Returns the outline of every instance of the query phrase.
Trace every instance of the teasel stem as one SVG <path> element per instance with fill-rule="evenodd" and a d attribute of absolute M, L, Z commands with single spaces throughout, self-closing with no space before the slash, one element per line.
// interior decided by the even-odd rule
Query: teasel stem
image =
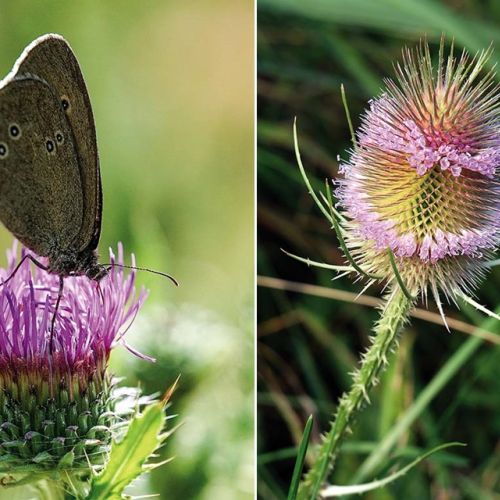
<path fill-rule="evenodd" d="M 377 384 L 379 376 L 388 363 L 388 356 L 397 346 L 399 333 L 407 320 L 413 303 L 405 294 L 399 286 L 395 285 L 387 295 L 385 303 L 382 307 L 380 318 L 375 325 L 370 346 L 362 357 L 360 366 L 353 375 L 353 383 L 350 391 L 344 394 L 339 401 L 338 407 L 329 431 L 325 436 L 313 464 L 302 480 L 297 497 L 298 500 L 313 500 L 318 498 L 320 490 L 333 466 L 343 439 L 350 431 L 350 427 L 357 415 L 369 401 L 368 393 Z"/>

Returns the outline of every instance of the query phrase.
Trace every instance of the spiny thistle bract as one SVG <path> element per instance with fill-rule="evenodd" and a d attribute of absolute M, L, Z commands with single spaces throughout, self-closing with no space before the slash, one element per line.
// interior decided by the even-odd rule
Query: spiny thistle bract
<path fill-rule="evenodd" d="M 146 296 L 144 289 L 136 296 L 134 285 L 135 272 L 125 275 L 123 269 L 113 267 L 108 277 L 101 281 L 98 290 L 96 284 L 85 278 L 66 278 L 53 334 L 52 355 L 49 350 L 51 323 L 58 286 L 58 277 L 31 266 L 27 258 L 10 281 L 0 288 L 0 472 L 13 474 L 18 471 L 40 473 L 64 469 L 78 470 L 101 465 L 104 461 L 115 429 L 120 426 L 120 416 L 115 413 L 115 404 L 118 393 L 114 390 L 112 378 L 106 368 L 111 349 L 117 343 L 123 343 L 123 330 L 130 325 Z M 0 279 L 5 280 L 15 270 L 17 263 L 15 246 L 8 254 L 8 268 L 0 270 Z M 119 246 L 118 263 L 123 263 L 123 250 Z"/>
<path fill-rule="evenodd" d="M 337 194 L 346 219 L 344 226 L 346 245 L 355 260 L 366 272 L 391 281 L 395 278 L 388 249 L 392 250 L 401 277 L 412 295 L 432 293 L 440 309 L 439 291 L 452 300 L 463 293 L 470 294 L 484 275 L 486 262 L 498 245 L 500 233 L 499 203 L 500 125 L 499 87 L 495 82 L 495 71 L 483 72 L 492 50 L 483 51 L 471 58 L 464 52 L 457 60 L 452 51 L 445 58 L 443 41 L 434 67 L 427 43 L 421 43 L 416 50 L 404 49 L 402 63 L 396 66 L 397 80 L 386 80 L 386 88 L 380 96 L 373 100 L 364 116 L 349 161 L 340 166 L 346 177 L 338 182 Z"/>

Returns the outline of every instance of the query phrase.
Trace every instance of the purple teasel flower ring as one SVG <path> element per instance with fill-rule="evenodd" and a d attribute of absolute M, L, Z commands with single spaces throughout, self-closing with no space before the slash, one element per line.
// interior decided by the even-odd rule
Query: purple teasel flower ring
<path fill-rule="evenodd" d="M 427 44 L 423 42 L 417 50 L 405 49 L 402 63 L 396 66 L 397 80 L 386 80 L 385 90 L 370 105 L 363 117 L 349 160 L 340 166 L 345 178 L 336 182 L 340 209 L 345 218 L 346 247 L 365 272 L 394 281 L 390 250 L 407 287 L 414 296 L 432 293 L 441 311 L 440 292 L 449 300 L 472 293 L 484 276 L 500 240 L 500 85 L 496 84 L 494 71 L 484 71 L 492 50 L 482 51 L 472 58 L 465 52 L 456 58 L 452 51 L 445 57 L 443 40 L 436 62 L 432 60 Z"/>
<path fill-rule="evenodd" d="M 57 313 L 53 335 L 52 354 L 50 354 L 51 323 L 54 312 L 60 278 L 32 265 L 27 258 L 10 281 L 0 287 L 0 472 L 17 471 L 42 471 L 83 467 L 102 464 L 110 443 L 114 428 L 121 421 L 114 411 L 116 399 L 113 377 L 106 370 L 112 347 L 120 343 L 137 355 L 123 338 L 148 294 L 143 288 L 137 295 L 135 287 L 135 272 L 125 273 L 121 267 L 112 267 L 109 274 L 98 284 L 85 277 L 65 277 L 63 294 Z M 10 276 L 19 262 L 16 242 L 9 252 L 7 269 L 0 269 L 0 282 Z M 123 264 L 123 249 L 119 244 L 117 260 L 111 253 L 111 263 Z M 21 257 L 29 251 L 22 248 Z"/>

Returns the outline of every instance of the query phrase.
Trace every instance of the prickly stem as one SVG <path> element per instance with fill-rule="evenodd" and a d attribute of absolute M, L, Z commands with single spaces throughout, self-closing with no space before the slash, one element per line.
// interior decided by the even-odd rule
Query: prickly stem
<path fill-rule="evenodd" d="M 319 491 L 326 479 L 327 475 L 332 469 L 342 441 L 345 436 L 350 430 L 350 426 L 358 413 L 369 401 L 369 391 L 376 385 L 380 374 L 387 364 L 388 355 L 397 347 L 399 333 L 407 320 L 413 303 L 405 295 L 397 285 L 387 296 L 379 319 L 374 328 L 370 346 L 362 357 L 360 365 L 353 375 L 353 382 L 350 391 L 342 396 L 338 404 L 337 411 L 330 425 L 330 429 L 324 437 L 318 453 L 312 466 L 303 479 L 299 488 L 297 500 L 309 500 L 318 498 Z"/>

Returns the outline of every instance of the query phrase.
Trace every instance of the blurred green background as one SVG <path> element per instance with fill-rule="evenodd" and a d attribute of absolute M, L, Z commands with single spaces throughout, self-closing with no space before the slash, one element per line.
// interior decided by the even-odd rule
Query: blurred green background
<path fill-rule="evenodd" d="M 156 365 L 143 362 L 118 348 L 113 354 L 112 369 L 130 385 L 140 384 L 146 393 L 166 391 L 180 372 L 181 380 L 170 411 L 179 415 L 173 422 L 184 422 L 161 453 L 165 457 L 176 456 L 174 461 L 138 483 L 129 493 L 136 495 L 160 492 L 160 498 L 241 499 L 253 497 L 253 167 L 253 4 L 250 0 L 116 2 L 95 0 L 83 2 L 24 0 L 0 1 L 0 73 L 5 76 L 24 47 L 37 36 L 49 32 L 59 32 L 70 42 L 80 62 L 91 97 L 97 127 L 104 195 L 103 229 L 100 250 L 105 262 L 108 247 L 122 241 L 127 252 L 134 252 L 139 265 L 171 273 L 182 283 L 177 290 L 160 277 L 139 273 L 137 281 L 152 291 L 128 338 L 135 347 L 158 358 Z M 7 249 L 12 238 L 2 227 L 0 234 L 0 245 Z"/>
<path fill-rule="evenodd" d="M 340 394 L 350 386 L 350 372 L 356 364 L 378 312 L 353 298 L 364 288 L 348 277 L 332 282 L 333 273 L 304 265 L 282 254 L 281 249 L 319 261 L 340 265 L 343 261 L 334 233 L 312 202 L 299 175 L 293 150 L 292 123 L 296 115 L 303 162 L 316 189 L 324 188 L 324 179 L 338 176 L 337 154 L 347 157 L 349 133 L 340 95 L 339 85 L 344 82 L 355 127 L 368 100 L 379 93 L 383 78 L 393 75 L 392 63 L 399 58 L 403 45 L 413 46 L 425 35 L 435 50 L 442 33 L 472 52 L 496 44 L 492 64 L 500 60 L 500 2 L 469 0 L 308 0 L 258 0 L 258 273 L 280 281 L 259 280 L 258 299 L 258 485 L 260 499 L 285 499 L 292 474 L 296 449 L 308 414 L 314 414 L 313 442 L 318 443 L 320 432 L 325 430 Z M 500 334 L 498 322 L 484 323 L 483 318 L 466 306 L 459 311 L 450 305 L 447 316 L 464 322 L 449 335 L 443 327 L 415 318 L 402 335 L 400 347 L 387 372 L 371 396 L 372 403 L 355 423 L 353 435 L 346 441 L 331 479 L 333 484 L 364 482 L 386 475 L 389 471 L 437 444 L 452 441 L 468 443 L 466 448 L 448 450 L 426 461 L 391 486 L 362 496 L 369 499 L 500 499 Z M 479 300 L 493 309 L 499 304 L 500 271 L 495 269 L 478 292 Z M 489 330 L 488 341 L 478 340 L 475 324 Z M 381 289 L 373 287 L 366 294 L 379 298 Z M 280 290 L 272 287 L 290 288 L 292 280 L 299 292 Z M 331 298 L 318 298 L 314 293 L 330 294 Z M 399 433 L 396 423 L 406 420 Z M 303 285 L 318 285 L 318 290 Z"/>

